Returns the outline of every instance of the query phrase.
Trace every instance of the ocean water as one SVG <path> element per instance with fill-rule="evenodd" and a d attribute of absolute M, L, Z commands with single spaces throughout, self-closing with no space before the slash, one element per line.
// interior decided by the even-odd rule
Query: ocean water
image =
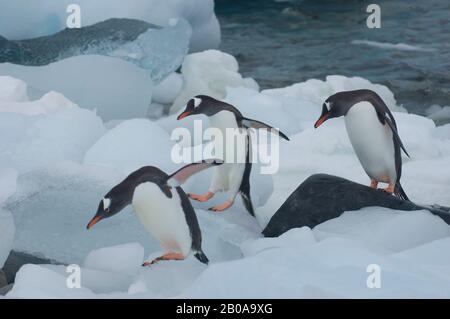
<path fill-rule="evenodd" d="M 221 50 L 232 54 L 238 59 L 242 74 L 255 78 L 262 88 L 281 87 L 313 78 L 324 79 L 326 75 L 335 74 L 350 76 L 360 76 L 389 87 L 394 93 L 399 103 L 413 113 L 423 114 L 431 104 L 450 105 L 450 0 L 407 1 L 393 0 L 379 0 L 375 2 L 381 6 L 381 29 L 368 29 L 366 22 L 369 15 L 366 11 L 367 5 L 376 1 L 340 0 L 250 0 L 216 0 L 216 13 L 222 26 L 222 37 Z"/>

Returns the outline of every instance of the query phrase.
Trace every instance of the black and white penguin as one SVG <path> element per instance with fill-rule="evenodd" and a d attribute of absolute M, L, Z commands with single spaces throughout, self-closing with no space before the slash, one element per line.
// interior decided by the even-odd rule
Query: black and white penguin
<path fill-rule="evenodd" d="M 210 127 L 214 127 L 219 129 L 226 138 L 226 128 L 240 129 L 246 141 L 245 146 L 245 160 L 241 162 L 227 162 L 226 150 L 227 141 L 225 140 L 223 144 L 223 157 L 225 164 L 215 168 L 211 184 L 208 192 L 203 195 L 188 194 L 190 198 L 201 202 L 205 202 L 212 198 L 218 191 L 228 191 L 228 200 L 222 204 L 209 209 L 218 212 L 226 210 L 233 205 L 236 195 L 240 193 L 247 211 L 254 217 L 254 210 L 250 195 L 250 176 L 252 165 L 250 158 L 250 135 L 246 133 L 248 128 L 259 129 L 266 129 L 279 135 L 284 139 L 289 140 L 287 136 L 280 131 L 262 122 L 244 117 L 239 110 L 232 105 L 226 103 L 205 95 L 198 95 L 187 102 L 186 109 L 176 118 L 179 120 L 191 115 L 203 114 L 209 118 L 210 123 Z"/>
<path fill-rule="evenodd" d="M 398 134 L 396 122 L 392 114 L 384 102 L 378 94 L 370 90 L 363 89 L 361 90 L 345 91 L 336 93 L 328 98 L 323 105 L 322 114 L 313 127 L 317 128 L 329 119 L 344 116 L 347 132 L 352 145 L 359 160 L 365 171 L 371 179 L 371 188 L 377 188 L 379 182 L 387 183 L 388 187 L 384 190 L 389 193 L 393 193 L 402 199 L 409 200 L 400 183 L 402 167 L 401 149 L 409 156 Z"/>
<path fill-rule="evenodd" d="M 150 265 L 160 260 L 184 260 L 192 250 L 196 258 L 203 263 L 208 264 L 208 259 L 201 249 L 202 238 L 200 229 L 196 215 L 187 195 L 180 186 L 192 175 L 212 166 L 221 165 L 219 161 L 203 161 L 185 166 L 170 176 L 156 167 L 150 166 L 143 167 L 130 174 L 127 178 L 109 191 L 100 202 L 96 214 L 88 224 L 87 229 L 91 228 L 101 220 L 115 215 L 127 206 L 131 204 L 139 219 L 149 233 L 153 235 L 163 246 L 167 253 L 151 262 L 145 262 L 144 266 Z"/>

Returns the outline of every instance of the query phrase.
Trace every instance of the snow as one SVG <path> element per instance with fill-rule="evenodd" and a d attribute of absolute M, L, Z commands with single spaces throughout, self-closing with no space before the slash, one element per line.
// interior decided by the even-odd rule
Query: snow
<path fill-rule="evenodd" d="M 200 94 L 207 95 L 220 99 L 224 99 L 226 95 L 226 91 L 227 87 L 246 87 L 256 91 L 260 88 L 252 78 L 243 78 L 238 72 L 239 67 L 236 59 L 232 56 L 223 52 L 215 50 L 208 50 L 201 52 L 187 55 L 182 65 L 181 70 L 184 84 L 183 89 L 172 106 L 170 111 L 172 114 L 181 111 L 192 97 Z"/>
<path fill-rule="evenodd" d="M 44 92 L 55 91 L 60 93 L 81 107 L 89 109 L 95 109 L 100 117 L 104 120 L 145 117 L 151 100 L 153 83 L 148 73 L 144 70 L 130 63 L 114 58 L 102 56 L 87 55 L 70 58 L 40 67 L 34 67 L 15 65 L 7 63 L 0 64 L 0 75 L 9 75 L 25 81 L 29 86 Z"/>
<path fill-rule="evenodd" d="M 217 48 L 220 42 L 220 27 L 214 12 L 214 0 L 133 0 L 126 3 L 119 0 L 99 0 L 95 1 L 85 0 L 75 2 L 80 6 L 82 27 L 111 18 L 131 18 L 146 21 L 157 25 L 166 26 L 173 24 L 174 19 L 184 19 L 189 23 L 193 31 L 190 46 L 192 52 L 213 48 Z M 52 34 L 66 28 L 66 21 L 69 15 L 66 11 L 68 5 L 74 2 L 70 0 L 63 0 L 59 1 L 45 0 L 31 4 L 26 0 L 20 0 L 12 2 L 5 0 L 0 0 L 0 34 L 9 39 L 19 39 L 32 38 Z M 24 23 L 18 22 L 17 17 L 21 18 Z"/>
<path fill-rule="evenodd" d="M 298 185 L 313 173 L 333 174 L 365 184 L 370 183 L 350 144 L 342 118 L 332 119 L 316 130 L 312 126 L 320 114 L 323 101 L 336 91 L 366 87 L 376 90 L 394 112 L 400 135 L 411 157 L 403 156 L 402 184 L 409 197 L 417 203 L 450 206 L 450 125 L 438 126 L 429 118 L 404 112 L 389 89 L 360 78 L 329 76 L 324 80 L 313 79 L 284 88 L 260 91 L 239 75 L 236 61 L 225 54 L 207 50 L 202 65 L 194 54 L 187 57 L 181 75 L 172 75 L 154 90 L 159 104 L 169 103 L 177 96 L 198 94 L 190 90 L 204 87 L 209 93 L 220 92 L 223 99 L 237 106 L 245 116 L 266 122 L 288 134 L 292 141 L 280 143 L 280 169 L 275 175 L 262 175 L 259 171 L 260 164 L 254 165 L 251 177 L 251 192 L 257 215 L 255 219 L 247 213 L 240 199 L 226 212 L 215 213 L 205 209 L 224 201 L 226 194 L 218 194 L 208 203 L 193 202 L 202 232 L 203 249 L 211 262 L 207 267 L 192 256 L 183 261 L 163 261 L 151 267 L 141 267 L 142 261 L 160 256 L 164 250 L 143 228 L 130 207 L 113 217 L 103 220 L 90 230 L 85 229 L 104 194 L 136 168 L 145 165 L 156 165 L 169 174 L 186 163 L 175 164 L 170 157 L 174 142 L 169 138 L 173 128 L 183 125 L 192 128 L 190 121 L 176 122 L 176 114 L 154 121 L 142 118 L 126 119 L 119 117 L 102 119 L 73 99 L 53 92 L 30 102 L 24 82 L 1 77 L 0 127 L 5 128 L 0 140 L 0 189 L 0 196 L 3 200 L 0 228 L 4 225 L 9 239 L 0 241 L 0 259 L 12 248 L 68 264 L 80 264 L 82 276 L 80 289 L 68 289 L 66 282 L 68 274 L 64 265 L 24 265 L 17 275 L 15 285 L 7 297 L 20 298 L 299 298 L 413 298 L 450 297 L 448 268 L 450 261 L 444 252 L 450 250 L 450 225 L 426 211 L 404 212 L 375 207 L 345 213 L 312 229 L 305 227 L 291 230 L 277 238 L 262 238 L 261 231 L 274 213 Z M 208 188 L 213 170 L 205 170 L 191 179 L 182 187 L 186 192 L 205 193 Z M 368 266 L 375 264 L 380 267 L 381 288 L 367 288 Z"/>
<path fill-rule="evenodd" d="M 304 100 L 317 104 L 322 105 L 325 100 L 331 95 L 341 91 L 361 89 L 369 89 L 377 92 L 390 109 L 397 112 L 403 112 L 406 110 L 398 105 L 392 92 L 384 85 L 372 83 L 366 79 L 359 77 L 347 77 L 339 75 L 330 75 L 326 77 L 325 81 L 317 79 L 310 79 L 304 82 L 294 84 L 285 88 L 264 90 L 262 93 L 277 97 Z"/>
<path fill-rule="evenodd" d="M 447 121 L 447 123 L 450 119 L 450 106 L 441 106 L 434 104 L 436 105 L 431 105 L 426 111 L 426 115 L 431 119 L 437 122 L 443 121 Z"/>

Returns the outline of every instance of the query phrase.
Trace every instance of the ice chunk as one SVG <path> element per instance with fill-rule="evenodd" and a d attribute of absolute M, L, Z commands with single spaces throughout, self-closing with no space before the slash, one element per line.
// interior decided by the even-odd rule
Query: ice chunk
<path fill-rule="evenodd" d="M 209 50 L 202 52 L 188 55 L 183 62 L 181 71 L 183 76 L 184 87 L 172 106 L 170 111 L 172 114 L 178 112 L 185 107 L 188 100 L 195 96 L 200 94 L 209 95 L 218 99 L 224 99 L 226 95 L 226 91 L 227 87 L 244 87 L 258 91 L 259 87 L 252 78 L 243 78 L 238 72 L 239 67 L 235 58 L 229 54 L 214 50 Z"/>
<path fill-rule="evenodd" d="M 168 134 L 155 123 L 145 119 L 136 119 L 122 122 L 99 139 L 87 152 L 84 158 L 84 163 L 105 166 L 121 170 L 123 172 L 128 174 L 141 167 L 151 165 L 156 166 L 165 171 L 169 172 L 175 168 L 175 165 L 171 159 L 171 148 L 173 144 Z"/>
<path fill-rule="evenodd" d="M 24 102 L 28 101 L 27 88 L 26 83 L 18 79 L 8 76 L 0 76 L 0 103 L 9 102 Z"/>
<path fill-rule="evenodd" d="M 0 63 L 4 62 L 32 66 L 38 66 L 47 65 L 56 61 L 80 55 L 101 55 L 121 58 L 146 70 L 154 81 L 158 82 L 179 67 L 188 51 L 191 28 L 185 20 L 180 20 L 175 24 L 162 28 L 142 21 L 127 19 L 110 19 L 91 26 L 82 28 L 66 29 L 54 35 L 33 39 L 0 43 Z M 16 48 L 14 55 L 11 52 L 11 48 L 14 44 Z"/>
<path fill-rule="evenodd" d="M 172 73 L 160 83 L 154 87 L 153 94 L 153 101 L 158 103 L 165 104 L 169 104 L 173 103 L 181 91 L 183 86 L 183 79 L 180 73 Z"/>
<path fill-rule="evenodd" d="M 129 243 L 131 244 L 126 244 L 110 247 L 101 248 L 90 252 L 84 262 L 84 267 L 86 268 L 105 271 L 132 274 L 136 274 L 139 270 L 144 260 L 144 248 L 138 243 Z"/>
<path fill-rule="evenodd" d="M 153 84 L 151 78 L 145 70 L 119 59 L 102 56 L 91 56 L 87 55 L 70 58 L 41 67 L 32 67 L 15 65 L 7 63 L 0 65 L 0 74 L 13 76 L 26 81 L 28 85 L 45 92 L 52 91 L 59 92 L 83 108 L 96 109 L 99 115 L 105 120 L 139 117 L 144 117 L 151 101 L 151 95 Z"/>
<path fill-rule="evenodd" d="M 173 21 L 184 19 L 188 21 L 193 30 L 193 35 L 190 43 L 191 51 L 199 51 L 211 48 L 217 48 L 220 42 L 220 27 L 214 12 L 214 0 L 133 0 L 125 2 L 118 0 L 80 0 L 76 2 L 80 7 L 82 27 L 112 18 L 128 18 L 140 20 L 163 26 L 172 25 Z M 68 5 L 73 4 L 73 0 L 62 0 L 58 1 L 44 0 L 31 4 L 26 0 L 19 0 L 12 2 L 5 0 L 0 0 L 0 34 L 9 39 L 17 39 L 32 38 L 52 34 L 67 28 L 66 21 L 70 13 L 66 13 Z"/>
<path fill-rule="evenodd" d="M 8 168 L 4 168 L 6 169 L 0 169 L 0 205 L 8 198 L 14 194 L 16 190 L 17 186 L 17 179 L 18 175 L 16 170 Z"/>
<path fill-rule="evenodd" d="M 67 283 L 67 276 L 70 274 L 62 275 L 43 266 L 28 264 L 23 266 L 16 275 L 15 283 L 11 291 L 7 295 L 8 297 L 17 298 L 50 299 L 53 298 L 91 298 L 96 295 L 88 289 L 83 287 L 74 289 L 68 288 Z"/>
<path fill-rule="evenodd" d="M 102 121 L 93 112 L 76 107 L 72 107 L 68 109 L 43 115 L 31 116 L 13 113 L 0 113 L 0 126 L 4 129 L 0 141 L 0 165 L 4 167 L 10 167 L 22 172 L 31 170 L 35 168 L 49 166 L 58 162 L 66 160 L 81 161 L 86 151 L 105 131 Z M 48 95 L 39 101 L 33 102 L 26 102 L 26 105 L 17 109 L 25 112 L 29 111 L 33 113 L 38 110 L 43 111 L 46 106 L 53 107 L 61 107 L 59 95 Z"/>
<path fill-rule="evenodd" d="M 450 226 L 445 223 L 442 219 L 426 211 L 401 212 L 394 211 L 384 208 L 375 207 L 373 208 L 365 208 L 359 211 L 345 213 L 338 218 L 330 220 L 315 227 L 313 232 L 319 240 L 330 237 L 340 237 L 352 239 L 364 244 L 377 251 L 386 253 L 403 251 L 437 239 L 450 236 Z"/>
<path fill-rule="evenodd" d="M 6 210 L 0 209 L 0 269 L 2 268 L 11 250 L 13 244 L 15 231 L 15 226 L 12 214 Z"/>

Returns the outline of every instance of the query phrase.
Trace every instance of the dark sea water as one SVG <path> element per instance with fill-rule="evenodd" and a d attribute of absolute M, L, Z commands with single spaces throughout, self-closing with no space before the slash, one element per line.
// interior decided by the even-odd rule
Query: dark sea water
<path fill-rule="evenodd" d="M 220 49 L 235 56 L 239 62 L 242 74 L 255 78 L 262 88 L 281 87 L 313 78 L 323 79 L 329 74 L 339 74 L 347 76 L 360 76 L 389 87 L 394 93 L 398 102 L 411 112 L 422 114 L 431 104 L 450 105 L 450 0 L 407 1 L 391 0 L 366 1 L 348 0 L 294 0 L 290 1 L 260 0 L 216 0 L 216 13 L 222 26 L 222 43 Z M 366 9 L 369 3 L 378 3 L 381 7 L 381 29 L 369 29 L 365 23 L 369 14 Z M 389 44 L 403 43 L 414 47 L 406 49 L 390 48 Z M 355 44 L 354 41 L 375 41 L 376 45 Z"/>

